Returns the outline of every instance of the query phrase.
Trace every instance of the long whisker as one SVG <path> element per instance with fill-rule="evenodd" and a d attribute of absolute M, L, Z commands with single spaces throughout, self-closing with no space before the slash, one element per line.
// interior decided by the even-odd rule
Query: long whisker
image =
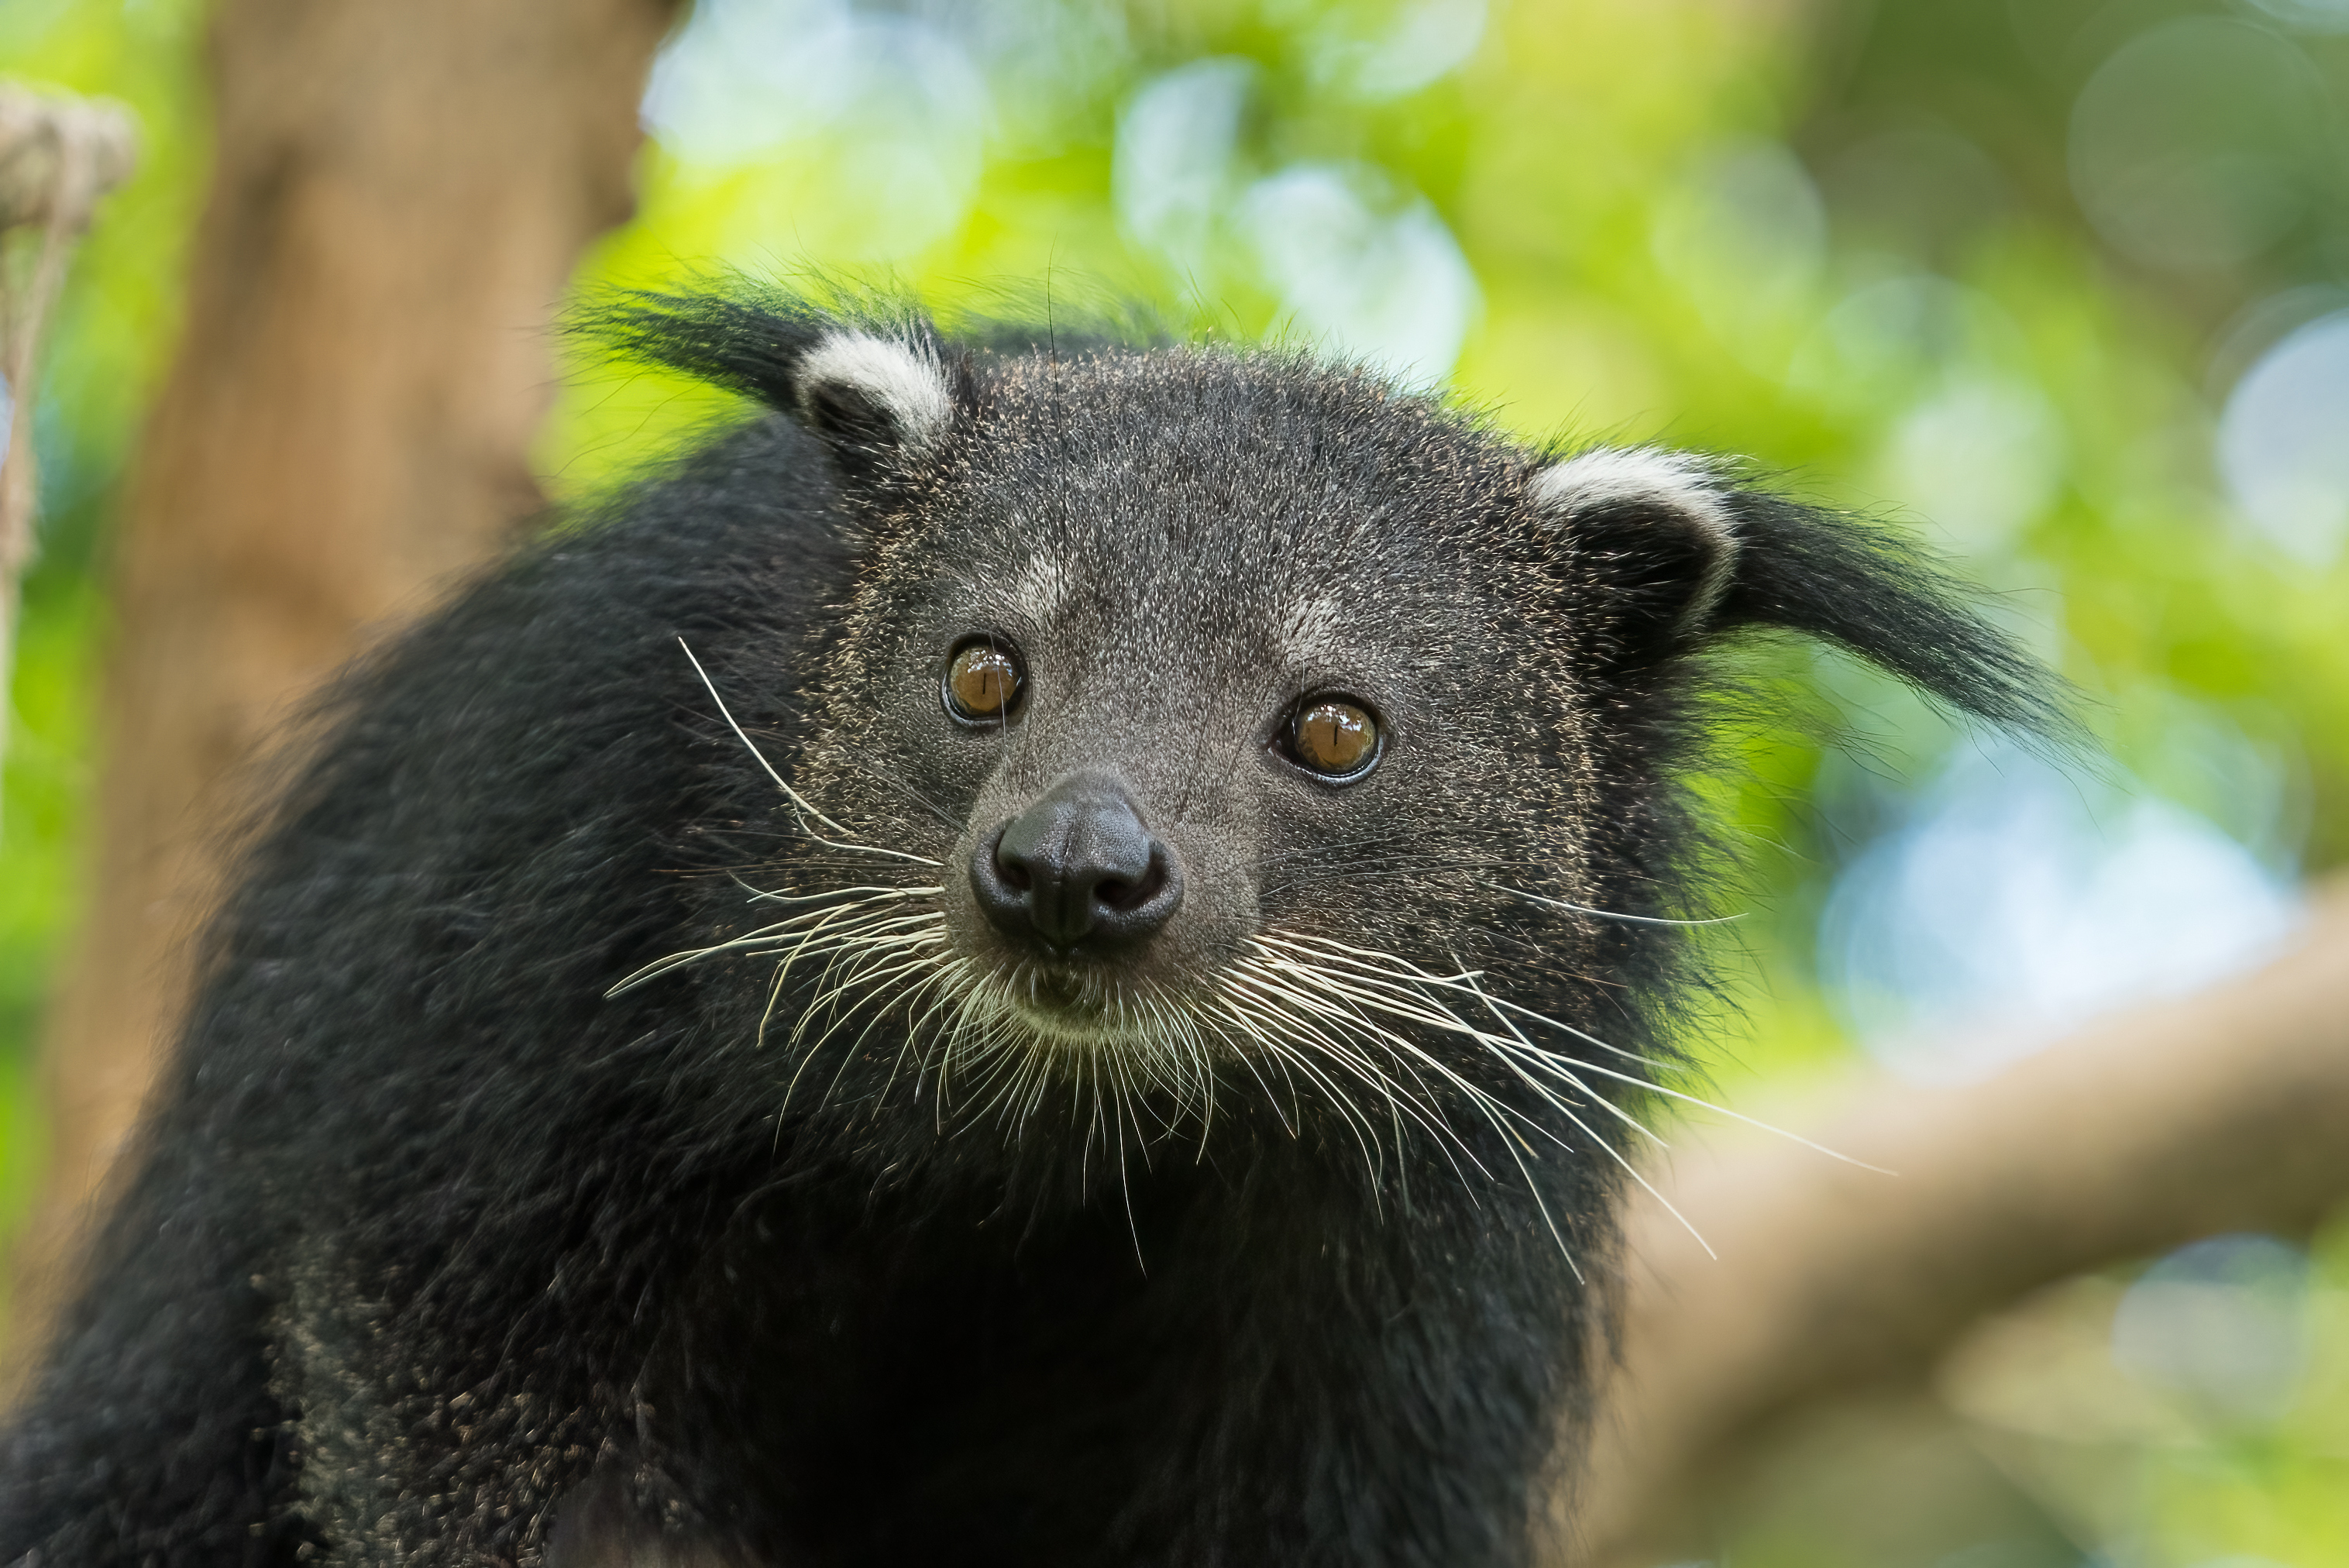
<path fill-rule="evenodd" d="M 846 887 L 813 893 L 795 895 L 750 888 L 744 884 L 750 896 L 750 903 L 767 902 L 787 904 L 811 903 L 844 897 L 851 894 L 865 894 L 896 898 L 939 894 L 945 890 L 939 886 L 905 887 L 893 886 L 859 886 Z"/>
<path fill-rule="evenodd" d="M 1514 1040 L 1509 1045 L 1547 1060 L 1584 1070 L 1713 1112 L 1801 1145 L 1835 1160 L 1881 1174 L 1897 1174 L 1845 1154 L 1803 1136 L 1661 1083 Z M 1494 1007 L 1557 1030 L 1622 1058 L 1662 1071 L 1670 1071 L 1670 1064 L 1614 1046 L 1586 1031 L 1499 996 L 1485 993 Z M 1402 967 L 1376 972 L 1396 981 L 1411 981 L 1443 989 L 1465 990 L 1474 976 L 1435 975 L 1390 955 L 1328 942 L 1337 955 L 1359 961 L 1381 960 Z M 1316 950 L 1296 938 L 1265 935 L 1258 942 L 1280 943 L 1309 954 Z M 1459 1032 L 1479 1036 L 1483 1032 L 1463 1027 Z"/>
<path fill-rule="evenodd" d="M 845 888 L 833 895 L 809 895 L 812 898 L 834 897 L 850 892 L 870 892 L 868 896 L 824 908 L 806 911 L 721 943 L 669 954 L 643 966 L 622 978 L 605 993 L 606 998 L 616 997 L 673 971 L 705 959 L 730 953 L 751 954 L 779 951 L 794 941 L 802 925 L 811 923 L 817 931 L 851 912 L 876 904 L 903 903 L 936 894 L 942 890 L 933 886 L 868 890 Z"/>
<path fill-rule="evenodd" d="M 1517 1149 L 1532 1153 L 1532 1147 L 1512 1123 L 1519 1121 L 1556 1143 L 1555 1133 L 1469 1083 L 1403 1036 L 1361 1016 L 1358 1006 L 1368 998 L 1347 995 L 1343 986 L 1332 987 L 1333 976 L 1291 965 L 1293 977 L 1309 977 L 1331 996 L 1299 992 L 1292 985 L 1276 983 L 1268 987 L 1274 996 L 1308 1015 L 1301 1038 L 1388 1098 L 1391 1119 L 1405 1114 L 1433 1136 L 1438 1149 L 1465 1181 L 1452 1150 L 1456 1148 L 1489 1181 L 1492 1175 L 1475 1153 L 1452 1128 L 1419 1075 L 1422 1065 L 1430 1068 L 1461 1092 L 1510 1147 L 1511 1158 L 1531 1182 Z M 1333 1025 L 1350 1037 L 1385 1052 L 1418 1083 L 1419 1094 L 1396 1094 L 1393 1080 L 1361 1053 L 1344 1047 L 1325 1032 L 1321 1025 Z M 1536 1191 L 1537 1204 L 1547 1209 Z"/>
<path fill-rule="evenodd" d="M 1335 976 L 1309 965 L 1298 965 L 1276 959 L 1276 967 L 1295 970 L 1310 982 L 1356 1005 L 1454 1033 L 1470 1032 L 1456 1016 L 1439 1006 L 1414 1006 L 1377 993 L 1339 985 Z M 1375 1033 L 1381 1041 L 1435 1072 L 1490 1116 L 1495 1109 L 1536 1128 L 1546 1136 L 1555 1136 L 1511 1108 L 1500 1103 L 1409 1038 L 1355 1015 L 1351 1020 L 1359 1026 Z"/>
<path fill-rule="evenodd" d="M 830 848 L 878 855 L 932 867 L 939 866 L 940 861 L 907 852 L 852 842 L 845 839 L 848 830 L 813 806 L 781 775 L 735 719 L 705 668 L 681 635 L 678 642 L 729 727 L 801 815 L 802 829 L 810 817 L 843 837 L 839 840 L 826 839 L 809 830 L 809 836 Z"/>
<path fill-rule="evenodd" d="M 1153 1169 L 1155 1150 L 1198 1122 L 1198 1160 L 1208 1157 L 1222 1064 L 1236 1061 L 1291 1138 L 1308 1135 L 1307 1101 L 1319 1100 L 1327 1134 L 1357 1144 L 1372 1203 L 1411 1202 L 1412 1144 L 1423 1136 L 1475 1202 L 1506 1174 L 1490 1146 L 1500 1145 L 1540 1221 L 1578 1279 L 1582 1274 L 1567 1234 L 1575 1216 L 1553 1211 L 1558 1181 L 1535 1172 L 1547 1144 L 1570 1155 L 1585 1140 L 1713 1253 L 1708 1242 L 1600 1128 L 1607 1118 L 1664 1147 L 1619 1084 L 1716 1112 L 1867 1170 L 1878 1168 L 1666 1084 L 1674 1065 L 1616 1047 L 1579 1027 L 1506 999 L 1454 954 L 1449 972 L 1326 936 L 1260 930 L 1200 993 L 1177 992 L 1099 975 L 1078 979 L 1033 962 L 999 968 L 957 952 L 936 902 L 943 887 L 853 883 L 809 893 L 742 885 L 750 902 L 781 907 L 782 918 L 719 942 L 657 958 L 615 985 L 612 995 L 718 955 L 773 959 L 757 1039 L 788 1006 L 793 1059 L 777 1114 L 778 1139 L 802 1076 L 828 1078 L 817 1109 L 835 1099 L 883 1027 L 903 1030 L 875 1096 L 860 1079 L 858 1104 L 878 1109 L 905 1078 L 915 1102 L 930 1090 L 941 1137 L 991 1124 L 1011 1144 L 1064 1091 L 1080 1186 L 1115 1176 L 1138 1260 L 1146 1266 L 1133 1193 L 1133 1161 Z M 1084 1030 L 1048 1023 L 1053 993 L 1075 983 L 1093 1024 Z M 1617 1068 L 1536 1043 L 1531 1027 L 1548 1028 L 1620 1060 Z M 1556 908 L 1652 924 L 1714 924 L 1613 914 L 1537 894 L 1500 889 Z M 760 758 L 795 810 L 839 831 Z M 868 847 L 824 840 L 826 848 L 862 853 Z M 1475 1047 L 1474 1057 L 1440 1043 L 1449 1039 Z"/>
<path fill-rule="evenodd" d="M 1629 1177 L 1659 1202 L 1686 1230 L 1709 1256 L 1718 1261 L 1718 1255 L 1700 1231 L 1661 1193 L 1629 1159 L 1589 1125 L 1571 1104 L 1559 1099 L 1540 1083 L 1507 1053 L 1495 1047 L 1493 1054 L 1506 1064 L 1518 1077 L 1601 1148 Z M 1620 1115 L 1631 1126 L 1653 1139 L 1656 1135 L 1642 1123 L 1595 1094 L 1591 1099 Z M 1523 1035 L 1495 1007 L 1495 1016 L 1521 1039 Z M 1568 1079 L 1578 1091 L 1583 1087 L 1568 1074 Z"/>
<path fill-rule="evenodd" d="M 1632 923 L 1672 927 L 1701 927 L 1732 923 L 1746 918 L 1745 912 L 1724 916 L 1699 919 L 1677 919 L 1641 915 L 1605 910 L 1490 882 L 1483 884 L 1492 890 L 1543 905 L 1605 919 Z"/>
<path fill-rule="evenodd" d="M 1358 1017 L 1352 1021 L 1371 1030 L 1383 1042 L 1400 1047 L 1430 1064 L 1467 1095 L 1471 1102 L 1492 1124 L 1520 1174 L 1544 1223 L 1578 1281 L 1581 1277 L 1579 1267 L 1525 1158 L 1535 1150 L 1505 1118 L 1524 1120 L 1556 1141 L 1555 1135 L 1469 1083 L 1393 1032 Z M 1305 971 L 1326 984 L 1335 978 L 1309 969 Z M 1354 994 L 1355 999 L 1381 1006 L 1379 999 Z M 1462 1149 L 1482 1171 L 1483 1166 L 1463 1142 Z"/>

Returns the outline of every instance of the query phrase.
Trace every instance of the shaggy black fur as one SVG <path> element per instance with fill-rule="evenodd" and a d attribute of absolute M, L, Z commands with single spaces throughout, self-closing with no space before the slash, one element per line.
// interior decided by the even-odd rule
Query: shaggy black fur
<path fill-rule="evenodd" d="M 1537 500 L 1546 457 L 1367 375 L 1269 354 L 1041 345 L 753 294 L 625 303 L 602 323 L 623 345 L 750 394 L 768 410 L 509 562 L 340 684 L 325 740 L 258 841 L 212 936 L 203 987 L 148 1125 L 144 1162 L 96 1243 L 86 1286 L 1 1457 L 0 1561 L 63 1568 L 205 1564 L 1504 1564 L 1527 1562 L 1578 1445 L 1609 1274 L 1616 1162 L 1648 1057 L 1667 1057 L 1689 975 L 1680 932 L 1628 919 L 1685 913 L 1692 830 L 1675 778 L 1702 760 L 1702 651 L 1742 627 L 1785 627 L 1835 640 L 1978 715 L 2054 725 L 2036 674 L 1898 542 L 1684 468 L 1682 483 Z M 974 917 L 962 868 L 989 832 L 1073 769 L 1117 778 L 1187 874 L 1180 914 L 1140 955 L 1047 962 Z M 829 908 L 901 916 L 906 941 L 779 968 L 775 944 L 716 954 L 607 995 L 645 965 Z M 1330 786 L 1283 754 L 1297 702 L 1337 690 L 1377 713 L 1386 749 L 1361 781 Z M 1009 723 L 957 725 L 938 700 L 947 655 L 975 633 L 1020 651 L 1029 695 Z M 1576 1088 L 1492 1040 L 1578 1061 Z M 1686 614 L 1712 565 L 1730 573 L 1706 615 Z"/>

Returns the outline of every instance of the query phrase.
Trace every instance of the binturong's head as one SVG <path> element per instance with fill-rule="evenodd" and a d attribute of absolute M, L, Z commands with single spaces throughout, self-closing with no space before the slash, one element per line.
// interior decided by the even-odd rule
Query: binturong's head
<path fill-rule="evenodd" d="M 798 848 L 759 873 L 789 903 L 730 953 L 758 953 L 761 1016 L 791 1021 L 801 1082 L 872 1112 L 934 1095 L 945 1129 L 1071 1127 L 1038 1108 L 1079 1096 L 1078 1131 L 1133 1145 L 1226 1122 L 1317 1137 L 1378 1169 L 1415 1164 L 1507 1172 L 1563 1148 L 1607 1161 L 1616 1109 L 1671 1044 L 1664 1020 L 1685 974 L 1673 917 L 1690 913 L 1692 827 L 1677 778 L 1701 760 L 1706 655 L 1740 633 L 1777 627 L 1837 643 L 1983 719 L 2043 730 L 2062 727 L 2043 677 L 1907 545 L 1876 530 L 1740 486 L 1716 460 L 1649 448 L 1528 449 L 1439 398 L 1293 354 L 946 333 L 917 314 L 840 315 L 791 299 L 636 300 L 608 317 L 627 346 L 747 392 L 807 429 L 858 556 L 854 590 L 799 687 L 798 748 L 785 759 Z"/>

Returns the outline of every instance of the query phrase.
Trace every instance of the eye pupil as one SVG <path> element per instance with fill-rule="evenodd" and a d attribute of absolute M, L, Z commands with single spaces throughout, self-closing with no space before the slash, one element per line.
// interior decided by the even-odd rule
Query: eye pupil
<path fill-rule="evenodd" d="M 1376 724 L 1368 712 L 1352 702 L 1328 698 L 1312 702 L 1299 713 L 1293 728 L 1292 746 L 1297 759 L 1313 771 L 1334 777 L 1347 776 L 1361 770 L 1371 758 L 1379 738 Z"/>
<path fill-rule="evenodd" d="M 950 710 L 965 719 L 988 719 L 1005 717 L 1016 702 L 1021 679 L 1017 663 L 1009 652 L 993 643 L 980 642 L 963 646 L 950 660 L 944 692 Z"/>

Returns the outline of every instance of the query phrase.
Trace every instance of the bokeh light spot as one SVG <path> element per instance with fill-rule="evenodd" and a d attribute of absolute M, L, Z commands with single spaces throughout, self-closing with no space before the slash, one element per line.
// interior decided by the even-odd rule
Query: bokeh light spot
<path fill-rule="evenodd" d="M 1423 199 L 1382 214 L 1374 203 L 1386 193 L 1372 170 L 1352 166 L 1308 164 L 1292 167 L 1253 185 L 1240 202 L 1239 223 L 1280 298 L 1288 325 L 1339 352 L 1357 356 L 1408 381 L 1427 383 L 1444 377 L 1454 364 L 1479 304 L 1480 293 L 1466 258 L 1439 214 Z"/>
<path fill-rule="evenodd" d="M 1129 100 L 1119 119 L 1112 159 L 1112 199 L 1119 219 L 1129 235 L 1183 273 L 1195 275 L 1206 268 L 1211 242 L 1232 185 L 1232 167 L 1241 117 L 1257 68 L 1251 61 L 1211 57 L 1167 72 L 1148 82 Z"/>
<path fill-rule="evenodd" d="M 2325 34 L 2349 33 L 2349 0 L 2242 0 L 2245 5 L 2289 27 L 2312 33 Z"/>
<path fill-rule="evenodd" d="M 2040 515 L 2055 497 L 2061 478 L 2064 440 L 2054 409 L 2034 386 L 2015 378 L 1961 374 L 1911 407 L 1894 428 L 1885 459 L 1885 492 L 1899 496 L 1971 553 L 2001 548 Z"/>
<path fill-rule="evenodd" d="M 1775 142 L 1739 140 L 1714 147 L 1696 160 L 1683 185 L 1659 203 L 1651 230 L 1651 245 L 1661 265 L 1688 292 L 1706 322 L 1729 352 L 1774 375 L 1784 368 L 1769 348 L 1771 326 L 1804 314 L 1825 266 L 1828 226 L 1824 203 L 1806 170 L 1791 150 Z"/>
<path fill-rule="evenodd" d="M 986 81 L 959 43 L 935 26 L 910 16 L 867 15 L 809 0 L 724 0 L 696 7 L 693 19 L 658 58 L 643 104 L 643 119 L 663 144 L 685 163 L 722 170 L 755 161 L 763 165 L 729 229 L 725 248 L 755 265 L 805 249 L 846 260 L 885 263 L 910 256 L 958 228 L 975 198 L 982 169 L 992 101 Z"/>
<path fill-rule="evenodd" d="M 1890 1070 L 1918 1082 L 1961 1082 L 1983 1076 L 2042 1047 L 2095 1012 L 2135 998 L 2185 994 L 2271 954 L 2298 924 L 2300 904 L 2289 882 L 2205 816 L 2135 786 L 2099 785 L 2009 746 L 1962 751 L 1921 798 L 1909 822 L 1863 851 L 1837 881 L 1822 920 L 1819 955 L 1831 996 L 1855 1037 Z"/>
<path fill-rule="evenodd" d="M 2309 565 L 2324 566 L 2338 559 L 2349 539 L 2349 310 L 2302 325 L 2259 359 L 2230 392 L 2220 421 L 2217 438 L 2219 468 L 2230 497 L 2256 531 L 2290 555 Z"/>
<path fill-rule="evenodd" d="M 1356 19 L 1350 8 L 1334 8 L 1313 50 L 1314 76 L 1363 100 L 1377 101 L 1401 98 L 1434 83 L 1464 64 L 1481 43 L 1487 21 L 1487 0 L 1406 0 L 1375 19 L 1381 25 L 1364 34 L 1344 25 Z"/>
<path fill-rule="evenodd" d="M 2107 242 L 2139 262 L 2188 272 L 2230 266 L 2264 252 L 2298 224 L 2332 176 L 2321 164 L 2330 143 L 2325 86 L 2295 44 L 2265 29 L 2239 22 L 2206 17 L 2181 19 L 2153 29 L 2116 50 L 2083 88 L 2073 109 L 2068 152 L 2073 185 L 2083 210 Z"/>
<path fill-rule="evenodd" d="M 2140 1378 L 2178 1395 L 2200 1416 L 2221 1425 L 2266 1424 L 2288 1409 L 2299 1390 L 2308 1352 L 2307 1258 L 2299 1249 L 2270 1236 L 2245 1233 L 2217 1236 L 2179 1249 L 2152 1264 L 2123 1297 L 2114 1317 L 2111 1345 L 2114 1362 Z"/>

